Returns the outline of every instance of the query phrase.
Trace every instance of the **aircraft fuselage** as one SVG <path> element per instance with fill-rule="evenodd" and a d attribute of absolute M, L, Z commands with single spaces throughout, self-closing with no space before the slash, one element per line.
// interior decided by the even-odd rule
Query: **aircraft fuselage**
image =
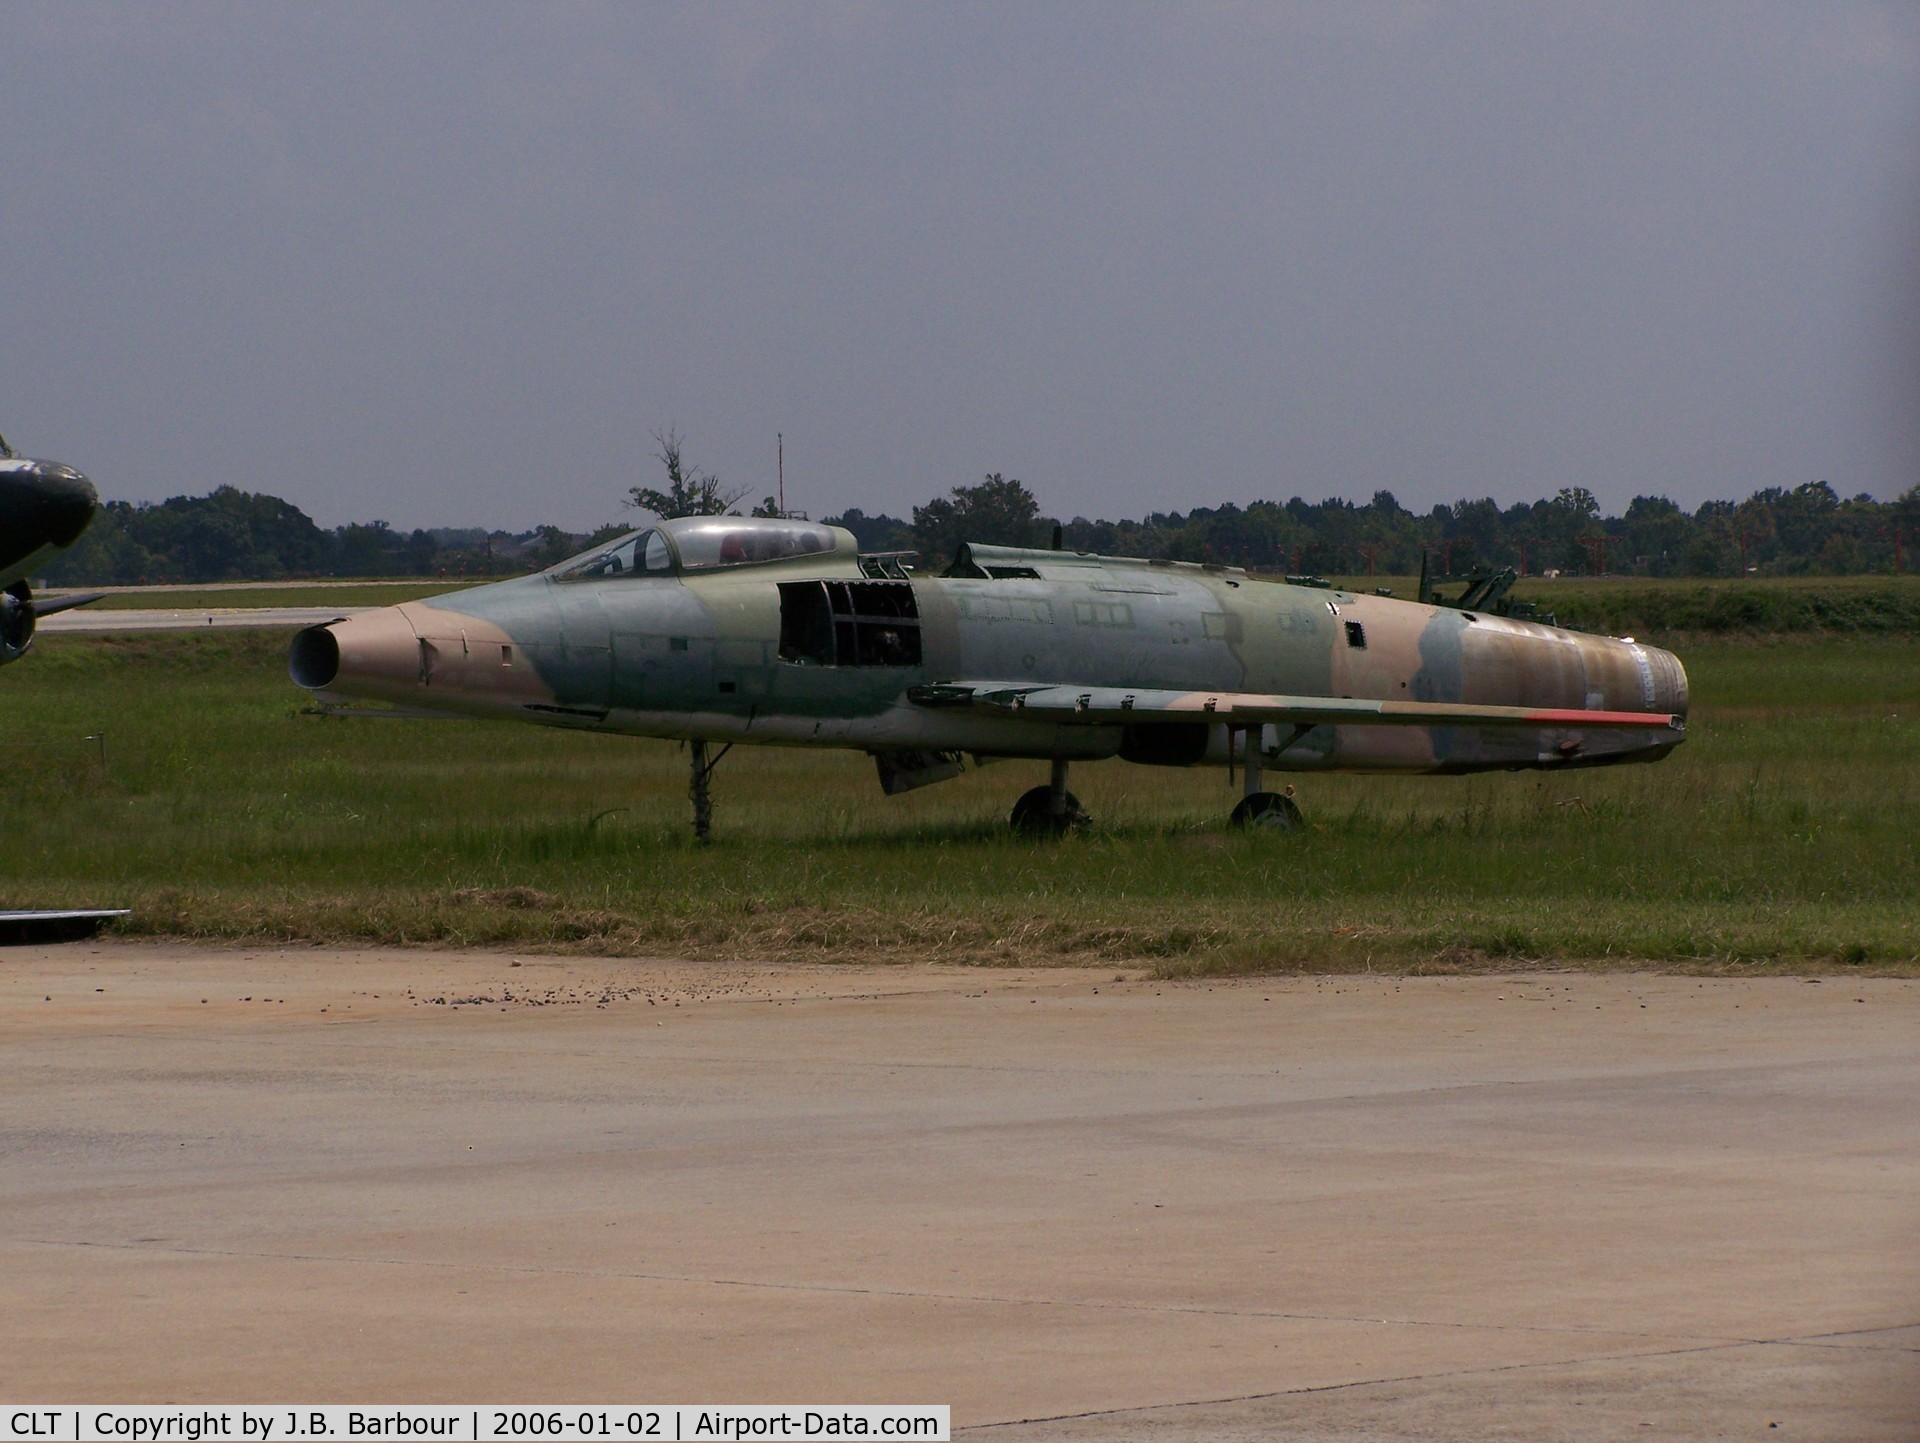
<path fill-rule="evenodd" d="M 611 567 L 605 551 L 542 574 L 368 612 L 300 634 L 291 657 L 295 681 L 330 696 L 372 699 L 430 711 L 658 737 L 865 749 L 877 754 L 948 753 L 1063 759 L 1114 757 L 1155 764 L 1230 763 L 1254 734 L 1265 765 L 1274 769 L 1439 772 L 1656 760 L 1679 743 L 1688 687 L 1680 661 L 1662 649 L 1522 621 L 1381 597 L 1259 580 L 1238 569 L 974 546 L 962 561 L 970 575 L 921 576 L 859 555 L 847 532 L 799 523 L 758 523 L 743 561 L 685 564 L 697 549 L 682 521 L 628 540 L 627 564 Z M 1416 703 L 1673 717 L 1673 728 L 1586 727 L 1562 715 L 1550 726 L 1233 723 L 1208 700 L 1249 696 Z M 777 524 L 815 532 L 813 550 L 754 560 L 751 541 Z M 1079 715 L 1040 714 L 1021 705 L 1024 691 L 1079 689 Z M 1006 705 L 952 705 L 961 684 L 991 683 Z M 648 571 L 644 545 L 663 533 L 680 543 Z"/>

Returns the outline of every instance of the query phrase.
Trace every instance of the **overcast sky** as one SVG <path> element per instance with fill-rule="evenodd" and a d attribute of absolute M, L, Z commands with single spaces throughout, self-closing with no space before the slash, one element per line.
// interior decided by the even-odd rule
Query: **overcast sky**
<path fill-rule="evenodd" d="M 757 497 L 774 489 L 775 433 L 785 432 L 789 503 L 820 516 L 850 505 L 896 513 L 991 470 L 1024 478 L 1050 513 L 1116 517 L 1223 502 L 1392 492 L 1413 508 L 1488 494 L 1506 503 L 1584 484 L 1612 511 L 1643 491 L 1698 501 L 1814 480 L 1890 498 L 1920 478 L 1920 5 L 1888 4 L 777 5 L 84 5 L 0 7 L 0 428 L 22 451 L 78 464 L 112 497 L 153 500 L 226 482 L 288 496 L 322 522 L 590 526 L 617 517 L 627 487 L 656 480 L 649 429 L 677 424 L 691 457 Z"/>

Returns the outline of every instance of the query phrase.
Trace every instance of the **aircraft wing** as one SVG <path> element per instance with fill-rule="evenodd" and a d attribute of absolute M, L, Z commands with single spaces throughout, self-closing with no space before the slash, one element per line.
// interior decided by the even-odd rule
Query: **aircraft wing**
<path fill-rule="evenodd" d="M 131 914 L 128 908 L 23 911 L 0 910 L 0 946 L 66 942 L 93 936 L 108 922 Z"/>
<path fill-rule="evenodd" d="M 44 597 L 36 598 L 33 604 L 36 617 L 42 618 L 68 610 L 88 605 L 104 598 L 109 593 L 103 591 L 83 594 L 67 595 L 51 598 Z"/>
<path fill-rule="evenodd" d="M 1678 714 L 1503 706 L 1445 702 L 1397 701 L 1155 689 L 1085 688 L 1045 684 L 966 681 L 912 687 L 908 699 L 928 707 L 955 707 L 1071 724 L 1095 725 L 1214 722 L 1245 726 L 1271 723 L 1304 727 L 1319 725 L 1371 725 L 1668 730 L 1683 733 L 1686 721 Z"/>

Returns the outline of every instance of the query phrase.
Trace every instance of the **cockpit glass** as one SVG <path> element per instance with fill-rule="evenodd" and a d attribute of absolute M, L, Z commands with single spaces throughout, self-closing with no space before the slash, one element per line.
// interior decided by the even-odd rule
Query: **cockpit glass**
<path fill-rule="evenodd" d="M 822 526 L 754 518 L 715 517 L 683 520 L 670 523 L 684 570 L 715 568 L 831 552 L 835 545 L 832 531 Z"/>
<path fill-rule="evenodd" d="M 663 535 L 656 529 L 630 534 L 562 565 L 554 571 L 554 579 L 566 581 L 595 580 L 670 574 L 673 568 L 670 551 Z"/>

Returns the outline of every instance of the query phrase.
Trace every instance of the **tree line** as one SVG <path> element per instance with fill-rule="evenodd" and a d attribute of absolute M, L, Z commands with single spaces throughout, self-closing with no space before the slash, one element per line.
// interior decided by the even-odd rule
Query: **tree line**
<path fill-rule="evenodd" d="M 851 511 L 836 519 L 872 549 L 914 549 L 931 558 L 950 558 L 962 540 L 1045 547 L 1057 525 L 1065 548 L 1109 554 L 1228 564 L 1277 573 L 1414 574 L 1426 555 L 1437 574 L 1463 574 L 1511 565 L 1521 575 L 1643 575 L 1665 577 L 1887 573 L 1905 569 L 1920 538 L 1920 486 L 1887 503 L 1864 494 L 1843 500 L 1826 481 L 1761 489 L 1742 501 L 1708 500 L 1691 513 L 1665 497 L 1638 496 L 1617 516 L 1605 515 L 1590 490 L 1564 487 L 1550 498 L 1503 507 L 1492 499 L 1463 500 L 1422 513 L 1410 511 L 1383 489 L 1363 505 L 1341 498 L 1202 507 L 1119 521 L 1045 518 L 1027 487 L 997 473 L 913 509 L 909 521 Z"/>
<path fill-rule="evenodd" d="M 57 586 L 187 584 L 235 580 L 275 580 L 308 578 L 506 575 L 538 568 L 569 556 L 591 540 L 551 525 L 517 533 L 470 528 L 396 530 L 379 520 L 324 529 L 292 503 L 271 495 L 222 486 L 203 496 L 177 496 L 158 503 L 106 502 L 75 546 L 49 566 L 46 579 Z M 627 527 L 611 527 L 598 534 L 617 534 Z"/>
<path fill-rule="evenodd" d="M 1843 500 L 1826 481 L 1763 489 L 1740 501 L 1710 500 L 1690 512 L 1664 497 L 1641 496 L 1610 517 L 1585 488 L 1563 488 L 1550 498 L 1503 507 L 1491 499 L 1464 500 L 1413 513 L 1383 489 L 1363 504 L 1339 498 L 1200 507 L 1117 521 L 1046 517 L 1026 484 L 997 472 L 912 508 L 907 519 L 853 509 L 820 519 L 849 528 L 867 550 L 918 551 L 926 565 L 944 564 L 964 541 L 1046 547 L 1057 525 L 1067 549 L 1244 566 L 1271 573 L 1411 574 L 1427 554 L 1437 575 L 1510 565 L 1525 575 L 1639 574 L 1662 577 L 1888 573 L 1907 568 L 1920 539 L 1920 486 L 1887 503 L 1862 494 Z M 80 542 L 47 570 L 50 583 L 82 586 L 333 577 L 504 575 L 538 569 L 630 528 L 617 522 L 585 535 L 549 525 L 514 533 L 479 528 L 399 531 L 378 520 L 325 529 L 284 499 L 224 485 L 203 496 L 148 503 L 108 502 Z M 668 490 L 634 487 L 627 500 L 652 510 L 731 510 L 740 498 L 720 488 L 716 477 L 683 465 L 671 432 Z M 752 510 L 771 514 L 772 499 Z"/>

